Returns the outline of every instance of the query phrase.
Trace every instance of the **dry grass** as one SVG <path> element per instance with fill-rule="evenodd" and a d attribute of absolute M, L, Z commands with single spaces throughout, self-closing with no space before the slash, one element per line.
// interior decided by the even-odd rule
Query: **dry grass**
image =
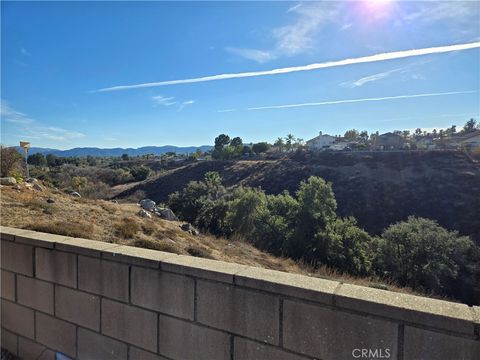
<path fill-rule="evenodd" d="M 88 238 L 92 236 L 94 230 L 93 225 L 84 222 L 70 223 L 62 221 L 58 221 L 50 222 L 43 221 L 39 222 L 35 222 L 28 226 L 27 227 L 28 229 L 36 231 L 55 234 L 67 236 L 71 237 Z"/>
<path fill-rule="evenodd" d="M 122 220 L 115 225 L 116 231 L 118 235 L 125 239 L 128 239 L 133 238 L 140 229 L 141 228 L 139 224 L 135 219 L 131 218 L 123 218 Z"/>
<path fill-rule="evenodd" d="M 150 236 L 151 235 L 157 230 L 157 227 L 155 225 L 154 220 L 151 220 L 147 222 L 143 224 L 142 224 L 141 228 L 143 233 L 146 235 Z"/>
<path fill-rule="evenodd" d="M 173 253 L 178 254 L 182 253 L 181 252 L 181 251 L 177 245 L 171 242 L 165 241 L 158 241 L 146 239 L 141 239 L 143 240 L 135 240 L 132 245 L 138 247 L 155 250 L 160 251 Z"/>
<path fill-rule="evenodd" d="M 193 245 L 191 246 L 190 246 L 186 249 L 189 255 L 197 257 L 205 258 L 209 259 L 213 259 L 212 255 L 210 250 L 204 247 L 202 247 Z"/>

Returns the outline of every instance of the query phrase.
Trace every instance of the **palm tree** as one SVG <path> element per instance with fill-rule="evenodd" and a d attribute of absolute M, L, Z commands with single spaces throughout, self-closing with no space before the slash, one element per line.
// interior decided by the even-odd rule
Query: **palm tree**
<path fill-rule="evenodd" d="M 283 138 L 279 137 L 278 137 L 274 144 L 274 146 L 275 146 L 280 150 L 278 151 L 283 152 L 283 150 L 285 146 L 285 144 Z"/>
<path fill-rule="evenodd" d="M 288 134 L 285 139 L 286 139 L 286 143 L 287 149 L 289 152 L 292 148 L 293 140 L 294 142 L 295 138 L 293 134 Z"/>

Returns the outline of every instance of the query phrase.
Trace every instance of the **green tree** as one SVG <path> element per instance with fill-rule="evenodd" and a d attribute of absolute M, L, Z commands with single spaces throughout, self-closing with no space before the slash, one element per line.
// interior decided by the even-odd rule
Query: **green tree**
<path fill-rule="evenodd" d="M 477 128 L 477 122 L 475 119 L 471 118 L 470 120 L 466 122 L 463 128 L 462 132 L 465 133 L 469 133 L 475 131 Z"/>
<path fill-rule="evenodd" d="M 236 148 L 237 147 L 239 147 L 243 145 L 243 142 L 241 138 L 240 137 L 236 137 L 231 140 L 230 145 Z"/>
<path fill-rule="evenodd" d="M 47 166 L 47 162 L 45 157 L 43 154 L 39 153 L 34 153 L 36 154 L 29 155 L 27 160 L 29 165 L 30 164 L 36 166 Z"/>
<path fill-rule="evenodd" d="M 226 218 L 226 222 L 233 233 L 241 236 L 250 241 L 257 247 L 277 255 L 281 254 L 284 241 L 289 233 L 288 223 L 284 217 L 278 214 L 274 214 L 270 209 L 271 206 L 275 207 L 275 204 L 269 204 L 276 196 L 266 196 L 263 190 L 250 188 L 239 188 L 234 191 L 232 202 L 230 202 Z"/>
<path fill-rule="evenodd" d="M 387 276 L 397 281 L 402 285 L 410 286 L 415 289 L 425 289 L 432 290 L 438 293 L 447 293 L 452 284 L 459 279 L 459 272 L 466 255 L 474 247 L 472 242 L 467 236 L 461 236 L 456 232 L 451 232 L 438 225 L 435 221 L 411 216 L 406 220 L 390 226 L 383 232 L 377 261 L 377 267 L 380 275 Z"/>
<path fill-rule="evenodd" d="M 359 137 L 359 131 L 355 129 L 350 129 L 352 130 L 347 130 L 344 135 L 344 137 L 348 140 L 353 141 L 358 139 Z"/>
<path fill-rule="evenodd" d="M 263 153 L 267 151 L 271 146 L 271 145 L 266 142 L 261 142 L 253 144 L 252 149 L 253 152 L 257 154 Z"/>
<path fill-rule="evenodd" d="M 50 167 L 56 167 L 62 165 L 62 164 L 64 161 L 60 158 L 57 156 L 53 154 L 47 154 L 46 157 L 47 165 Z"/>
<path fill-rule="evenodd" d="M 91 166 L 96 166 L 97 164 L 97 158 L 93 156 L 88 155 L 86 159 L 88 165 Z"/>
<path fill-rule="evenodd" d="M 269 210 L 273 215 L 277 215 L 285 218 L 289 226 L 293 227 L 295 223 L 295 219 L 298 211 L 298 204 L 297 199 L 293 198 L 286 190 L 277 195 L 267 195 L 267 205 Z"/>
<path fill-rule="evenodd" d="M 233 196 L 233 200 L 230 205 L 227 215 L 227 221 L 233 232 L 244 236 L 247 238 L 251 238 L 255 230 L 256 223 L 261 213 L 267 211 L 267 199 L 265 193 L 259 189 L 245 188 L 242 187 L 235 190 Z"/>
<path fill-rule="evenodd" d="M 229 203 L 225 198 L 213 199 L 205 196 L 201 201 L 198 202 L 198 211 L 193 222 L 198 228 L 209 231 L 211 233 L 217 236 L 230 235 L 232 231 L 228 226 L 226 219 Z"/>
<path fill-rule="evenodd" d="M 206 213 L 207 209 L 202 209 L 206 203 L 211 208 L 215 208 L 211 202 L 219 200 L 227 192 L 221 183 L 221 178 L 217 172 L 207 172 L 204 176 L 203 181 L 192 181 L 188 183 L 186 187 L 179 192 L 178 191 L 170 194 L 168 201 L 169 207 L 179 216 L 186 221 L 191 223 L 195 223 L 199 214 L 203 212 L 203 218 L 202 223 L 206 224 L 211 222 L 206 220 L 212 217 Z"/>
<path fill-rule="evenodd" d="M 213 151 L 212 152 L 212 157 L 215 159 L 228 159 L 232 157 L 235 153 L 235 148 L 230 145 L 230 137 L 225 134 L 221 134 L 215 138 L 215 142 Z M 239 137 L 236 141 L 237 143 L 238 139 L 242 140 Z"/>
<path fill-rule="evenodd" d="M 224 134 L 221 134 L 215 138 L 215 149 L 220 150 L 221 150 L 227 145 L 230 143 L 230 138 L 228 135 Z"/>
<path fill-rule="evenodd" d="M 369 234 L 365 231 L 357 226 L 357 221 L 352 217 L 344 219 L 340 218 L 326 225 L 326 229 L 320 237 L 325 254 L 320 254 L 323 262 L 342 271 L 355 275 L 365 275 L 369 273 L 371 268 L 372 260 L 371 252 L 369 250 L 372 240 Z"/>
<path fill-rule="evenodd" d="M 285 147 L 285 143 L 283 138 L 279 137 L 278 137 L 274 144 L 275 148 L 276 146 L 280 152 L 284 152 L 283 151 Z"/>
<path fill-rule="evenodd" d="M 297 192 L 298 209 L 294 231 L 292 236 L 288 241 L 285 248 L 286 254 L 294 258 L 299 258 L 304 257 L 309 260 L 318 259 L 322 261 L 326 259 L 326 252 L 323 234 L 327 226 L 335 220 L 336 216 L 335 210 L 337 206 L 334 194 L 331 185 L 319 177 L 312 176 L 306 181 L 302 181 Z"/>
<path fill-rule="evenodd" d="M 290 151 L 292 149 L 293 143 L 295 139 L 295 136 L 292 134 L 287 134 L 287 136 L 285 138 L 285 142 L 287 150 L 288 151 Z"/>
<path fill-rule="evenodd" d="M 368 142 L 369 138 L 368 132 L 365 130 L 363 131 L 359 134 L 359 136 L 362 141 L 362 142 L 366 144 Z"/>
<path fill-rule="evenodd" d="M 130 168 L 130 172 L 135 181 L 140 181 L 144 180 L 148 177 L 150 173 L 150 169 L 149 168 L 142 165 L 141 166 L 135 167 L 131 169 Z"/>
<path fill-rule="evenodd" d="M 129 155 L 125 153 L 121 155 L 121 159 L 125 161 L 128 160 L 129 160 Z"/>
<path fill-rule="evenodd" d="M 253 153 L 252 152 L 252 150 L 250 146 L 244 145 L 243 145 L 241 154 L 244 155 Z"/>

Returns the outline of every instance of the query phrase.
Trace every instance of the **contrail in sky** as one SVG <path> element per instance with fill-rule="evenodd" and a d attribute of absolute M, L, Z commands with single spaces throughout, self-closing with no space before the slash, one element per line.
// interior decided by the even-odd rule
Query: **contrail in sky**
<path fill-rule="evenodd" d="M 317 106 L 339 104 L 364 102 L 379 101 L 391 100 L 413 98 L 423 97 L 442 96 L 451 95 L 466 94 L 475 93 L 479 90 L 469 90 L 467 91 L 444 92 L 440 93 L 427 93 L 407 95 L 403 95 L 384 97 L 371 98 L 355 99 L 339 100 L 319 102 L 299 103 L 295 104 L 275 105 L 267 106 L 251 107 L 246 110 L 281 109 L 288 108 L 294 108 L 310 106 Z"/>
<path fill-rule="evenodd" d="M 262 76 L 283 74 L 304 71 L 308 71 L 333 67 L 389 60 L 411 57 L 472 49 L 480 47 L 480 42 L 474 42 L 472 43 L 460 44 L 436 47 L 399 51 L 341 60 L 310 64 L 311 65 L 298 66 L 274 69 L 270 70 L 238 73 L 231 73 L 207 76 L 196 78 L 174 80 L 128 85 L 121 85 L 90 91 L 93 92 L 103 92 L 152 87 L 213 81 L 230 79 Z"/>

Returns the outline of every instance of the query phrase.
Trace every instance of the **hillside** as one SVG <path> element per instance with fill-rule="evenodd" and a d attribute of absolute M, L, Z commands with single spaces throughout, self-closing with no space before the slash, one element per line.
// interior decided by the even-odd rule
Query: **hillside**
<path fill-rule="evenodd" d="M 415 215 L 436 220 L 443 226 L 473 236 L 480 241 L 480 174 L 480 165 L 461 152 L 362 152 L 320 153 L 311 155 L 299 152 L 283 159 L 265 160 L 212 161 L 190 164 L 166 171 L 153 179 L 136 185 L 118 194 L 117 198 L 126 198 L 140 191 L 155 201 L 166 201 L 170 193 L 182 189 L 190 180 L 201 180 L 207 171 L 218 171 L 227 186 L 240 186 L 262 187 L 266 192 L 275 194 L 287 189 L 291 194 L 297 189 L 300 182 L 313 175 L 319 176 L 332 183 L 338 205 L 338 213 L 342 216 L 354 216 L 362 227 L 372 233 L 379 233 L 387 226 L 411 215 Z"/>
<path fill-rule="evenodd" d="M 39 192 L 23 184 L 16 187 L 1 186 L 1 225 L 103 241 L 128 245 L 150 248 L 163 251 L 196 256 L 297 273 L 304 272 L 297 264 L 290 260 L 275 257 L 264 253 L 244 242 L 231 242 L 211 236 L 200 234 L 195 236 L 180 229 L 180 222 L 164 220 L 156 217 L 149 219 L 143 218 L 137 215 L 140 208 L 137 204 L 118 204 L 102 200 L 90 200 L 82 198 L 73 197 L 57 190 L 53 190 L 43 187 L 43 191 Z M 54 203 L 49 203 L 46 199 L 51 199 Z"/>
<path fill-rule="evenodd" d="M 71 196 L 58 190 L 49 188 L 38 182 L 43 191 L 35 191 L 30 183 L 13 186 L 0 185 L 0 225 L 68 236 L 84 238 L 193 256 L 294 273 L 323 278 L 332 279 L 348 283 L 385 289 L 397 292 L 408 293 L 456 301 L 449 297 L 436 295 L 429 292 L 399 286 L 393 281 L 372 276 L 353 276 L 326 266 L 314 268 L 307 264 L 290 259 L 271 255 L 258 249 L 243 239 L 232 238 L 226 239 L 200 233 L 196 235 L 182 230 L 180 226 L 185 223 L 177 221 L 167 221 L 155 216 L 150 219 L 138 216 L 140 207 L 134 203 L 115 203 L 111 201 L 86 199 Z"/>

